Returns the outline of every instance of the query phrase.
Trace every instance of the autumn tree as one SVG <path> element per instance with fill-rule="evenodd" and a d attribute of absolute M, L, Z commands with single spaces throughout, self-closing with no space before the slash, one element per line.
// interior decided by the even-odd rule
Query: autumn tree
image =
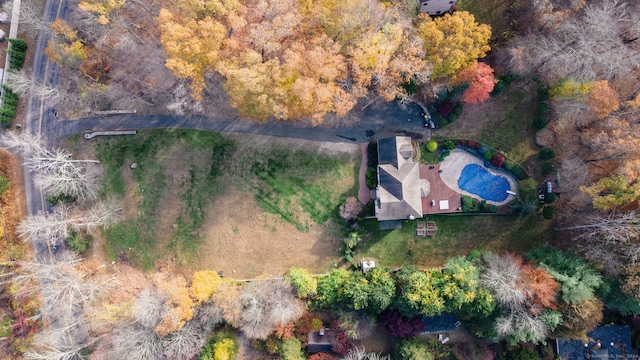
<path fill-rule="evenodd" d="M 292 267 L 289 272 L 289 276 L 287 277 L 287 281 L 291 283 L 295 288 L 297 292 L 297 296 L 302 299 L 315 295 L 317 290 L 317 280 L 305 269 Z"/>
<path fill-rule="evenodd" d="M 440 270 L 434 271 L 430 270 L 424 271 L 418 270 L 410 265 L 405 265 L 400 268 L 396 274 L 396 285 L 399 292 L 395 302 L 394 307 L 398 309 L 399 313 L 406 317 L 413 317 L 419 315 L 425 315 L 430 316 L 442 313 L 445 309 L 445 302 L 438 290 L 437 284 L 442 275 Z"/>
<path fill-rule="evenodd" d="M 637 181 L 629 182 L 621 175 L 614 175 L 600 179 L 595 183 L 589 186 L 580 186 L 581 190 L 591 196 L 594 208 L 601 210 L 611 210 L 617 207 L 636 201 L 640 198 L 640 182 Z"/>
<path fill-rule="evenodd" d="M 586 100 L 589 107 L 596 115 L 600 120 L 609 114 L 619 109 L 620 105 L 619 97 L 617 93 L 606 80 L 594 81 Z"/>
<path fill-rule="evenodd" d="M 431 77 L 436 78 L 450 76 L 463 69 L 473 66 L 479 58 L 483 58 L 490 49 L 488 42 L 491 36 L 491 28 L 485 24 L 478 24 L 473 15 L 465 11 L 456 11 L 453 15 L 449 14 L 433 19 L 424 13 L 419 15 L 417 28 L 420 36 L 424 41 L 427 62 L 433 66 Z"/>
<path fill-rule="evenodd" d="M 61 18 L 57 18 L 54 22 L 49 25 L 53 35 L 51 39 L 49 39 L 45 53 L 50 61 L 54 62 L 62 66 L 68 66 L 75 65 L 78 61 L 86 58 L 86 54 L 83 43 L 78 37 L 77 32 L 71 28 L 72 27 Z"/>
<path fill-rule="evenodd" d="M 88 0 L 82 0 L 78 5 L 79 8 L 85 11 L 91 12 L 98 15 L 97 22 L 102 25 L 105 25 L 109 23 L 109 17 L 111 13 L 123 7 L 125 2 L 124 0 L 108 0 L 104 1 Z"/>
<path fill-rule="evenodd" d="M 165 316 L 163 316 L 161 322 L 154 329 L 159 335 L 164 337 L 168 334 L 180 329 L 189 321 L 193 318 L 195 305 L 191 296 L 185 279 L 180 276 L 169 276 L 165 274 L 156 274 L 154 281 L 156 285 L 158 292 L 168 299 L 166 303 L 167 309 Z"/>
<path fill-rule="evenodd" d="M 192 296 L 196 301 L 201 302 L 207 301 L 216 290 L 218 284 L 221 280 L 220 276 L 216 272 L 208 270 L 200 271 L 194 273 L 190 290 Z"/>
<path fill-rule="evenodd" d="M 563 322 L 556 331 L 559 336 L 575 338 L 583 338 L 589 332 L 599 325 L 603 317 L 603 313 L 604 303 L 600 300 L 596 298 L 586 298 L 574 303 L 564 303 L 559 306 L 559 310 L 563 315 Z"/>
<path fill-rule="evenodd" d="M 344 204 L 340 205 L 339 210 L 340 216 L 344 219 L 348 221 L 356 219 L 362 210 L 362 205 L 359 200 L 355 197 L 350 197 L 346 199 Z"/>
<path fill-rule="evenodd" d="M 493 69 L 485 63 L 479 62 L 472 67 L 464 69 L 456 76 L 458 82 L 465 83 L 469 83 L 469 87 L 466 89 L 461 98 L 462 101 L 468 103 L 474 103 L 483 102 L 489 99 L 491 93 L 497 81 L 493 75 Z"/>

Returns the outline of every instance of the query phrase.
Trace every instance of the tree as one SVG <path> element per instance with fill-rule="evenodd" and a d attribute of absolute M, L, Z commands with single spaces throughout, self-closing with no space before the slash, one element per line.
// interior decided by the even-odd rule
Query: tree
<path fill-rule="evenodd" d="M 418 316 L 410 318 L 406 317 L 395 311 L 385 311 L 378 318 L 378 324 L 386 329 L 394 337 L 405 339 L 410 338 L 420 333 L 424 329 L 424 325 L 422 321 L 422 317 Z"/>
<path fill-rule="evenodd" d="M 159 293 L 155 287 L 147 288 L 140 292 L 134 302 L 133 309 L 133 318 L 137 324 L 146 329 L 155 329 L 166 315 L 168 308 L 167 299 L 166 295 Z"/>
<path fill-rule="evenodd" d="M 600 210 L 611 210 L 616 207 L 630 203 L 640 198 L 640 182 L 636 181 L 629 183 L 622 175 L 613 175 L 601 179 L 590 186 L 581 186 L 580 190 L 586 193 L 592 197 L 593 207 Z"/>
<path fill-rule="evenodd" d="M 302 299 L 315 296 L 317 289 L 317 281 L 312 274 L 310 274 L 306 269 L 291 267 L 287 279 L 295 288 L 297 292 L 297 296 Z"/>
<path fill-rule="evenodd" d="M 509 308 L 518 308 L 523 306 L 528 298 L 523 284 L 522 259 L 514 255 L 508 253 L 504 255 L 488 254 L 483 257 L 483 270 L 480 279 L 481 284 L 489 289 L 492 293 L 497 302 Z"/>
<path fill-rule="evenodd" d="M 430 152 L 435 152 L 437 149 L 438 145 L 436 141 L 435 140 L 431 140 L 427 142 L 426 146 L 426 150 Z"/>
<path fill-rule="evenodd" d="M 442 270 L 430 270 L 424 271 L 418 270 L 410 265 L 405 265 L 400 268 L 396 274 L 398 294 L 395 301 L 394 306 L 400 314 L 406 317 L 413 317 L 419 315 L 423 315 L 430 316 L 442 313 L 446 309 L 445 302 L 440 293 L 438 285 L 442 277 Z"/>
<path fill-rule="evenodd" d="M 113 352 L 111 353 L 116 359 L 139 360 L 158 359 L 162 357 L 162 343 L 161 339 L 156 332 L 151 329 L 133 325 L 130 325 L 114 329 L 110 336 L 110 341 Z"/>
<path fill-rule="evenodd" d="M 580 302 L 585 299 L 591 299 L 595 298 L 595 291 L 603 282 L 602 276 L 589 266 L 585 261 L 570 254 L 548 247 L 542 247 L 531 251 L 526 254 L 527 258 L 537 261 L 540 267 L 548 271 L 556 280 L 560 285 L 560 298 L 565 302 L 571 304 Z"/>
<path fill-rule="evenodd" d="M 252 283 L 246 286 L 240 297 L 241 312 L 235 326 L 245 333 L 249 338 L 260 339 L 266 339 L 274 330 L 276 325 L 289 323 L 298 319 L 304 313 L 304 306 L 300 300 L 295 297 L 294 290 L 291 286 L 287 286 L 281 281 L 270 280 L 259 283 Z"/>
<path fill-rule="evenodd" d="M 453 15 L 449 14 L 433 19 L 425 14 L 420 14 L 418 18 L 418 33 L 424 41 L 427 62 L 433 65 L 431 77 L 436 78 L 450 76 L 463 69 L 473 66 L 479 58 L 483 58 L 490 49 L 488 42 L 491 36 L 491 28 L 487 25 L 477 23 L 473 15 L 465 11 L 456 11 Z"/>
<path fill-rule="evenodd" d="M 343 357 L 342 356 L 342 360 L 389 360 L 389 356 L 385 356 L 380 353 L 367 353 L 364 348 L 359 348 L 355 347 L 350 349 L 348 353 Z"/>
<path fill-rule="evenodd" d="M 603 309 L 604 305 L 602 301 L 596 298 L 586 298 L 574 303 L 565 303 L 559 305 L 559 310 L 562 314 L 563 322 L 556 331 L 559 336 L 568 336 L 572 338 L 583 338 L 589 332 L 599 325 L 603 317 Z"/>
<path fill-rule="evenodd" d="M 123 7 L 125 3 L 124 0 L 112 0 L 102 1 L 88 0 L 84 0 L 79 3 L 78 7 L 82 10 L 90 12 L 95 13 L 100 16 L 98 16 L 97 22 L 102 25 L 105 25 L 109 23 L 109 15 L 113 12 Z"/>
<path fill-rule="evenodd" d="M 12 88 L 10 89 L 21 96 L 27 96 L 33 93 L 36 96 L 47 100 L 51 100 L 55 103 L 60 95 L 60 90 L 55 87 L 51 87 L 45 84 L 40 84 L 35 81 L 32 76 L 23 69 L 19 71 L 10 71 L 6 72 L 8 86 Z"/>
<path fill-rule="evenodd" d="M 17 231 L 20 236 L 26 241 L 32 242 L 44 241 L 48 242 L 51 246 L 59 246 L 71 235 L 71 231 L 82 232 L 90 232 L 102 227 L 108 226 L 118 221 L 121 209 L 112 204 L 106 204 L 101 202 L 86 211 L 74 210 L 64 206 L 59 206 L 50 214 L 31 215 L 19 224 Z"/>
<path fill-rule="evenodd" d="M 602 119 L 612 112 L 617 111 L 620 107 L 620 101 L 617 93 L 611 86 L 607 80 L 600 80 L 593 83 L 586 100 L 589 107 L 596 115 L 600 119 Z"/>
<path fill-rule="evenodd" d="M 317 289 L 317 296 L 315 300 L 315 303 L 318 308 L 335 309 L 346 300 L 344 294 L 344 289 L 350 277 L 350 273 L 343 269 L 339 269 L 331 272 L 329 275 L 318 278 Z"/>
<path fill-rule="evenodd" d="M 362 205 L 359 200 L 355 197 L 348 197 L 344 204 L 340 205 L 339 209 L 339 213 L 341 217 L 347 221 L 350 221 L 356 219 L 362 210 Z"/>
<path fill-rule="evenodd" d="M 216 290 L 217 286 L 221 279 L 215 271 L 203 270 L 205 271 L 199 271 L 194 273 L 190 290 L 193 298 L 199 302 L 203 302 L 209 299 Z"/>
<path fill-rule="evenodd" d="M 170 276 L 160 273 L 155 275 L 154 282 L 159 293 L 165 296 L 167 299 L 166 305 L 168 309 L 166 314 L 162 319 L 159 325 L 154 329 L 159 335 L 164 337 L 168 334 L 180 329 L 189 321 L 193 318 L 195 305 L 189 291 L 186 280 L 181 276 Z"/>
<path fill-rule="evenodd" d="M 360 310 L 365 309 L 376 314 L 378 314 L 385 310 L 391 303 L 395 296 L 396 290 L 394 281 L 389 270 L 382 268 L 374 268 L 363 275 L 359 272 L 351 274 L 350 278 L 343 290 L 347 299 L 347 305 L 355 310 Z"/>
<path fill-rule="evenodd" d="M 617 244 L 624 243 L 629 243 L 637 240 L 640 235 L 640 219 L 635 211 L 627 212 L 621 212 L 611 211 L 605 214 L 599 213 L 593 216 L 587 216 L 583 225 L 572 226 L 560 229 L 558 230 L 567 230 L 578 231 L 578 233 L 574 238 L 574 240 L 582 239 L 591 243 Z"/>
<path fill-rule="evenodd" d="M 297 338 L 293 337 L 293 338 L 284 339 L 281 346 L 280 351 L 280 355 L 283 360 L 304 360 L 305 358 L 302 353 L 302 346 L 300 342 Z"/>
<path fill-rule="evenodd" d="M 206 339 L 204 331 L 193 323 L 189 323 L 182 328 L 170 334 L 162 340 L 162 346 L 164 350 L 164 354 L 168 359 L 185 360 L 191 359 L 200 352 L 206 343 Z"/>
<path fill-rule="evenodd" d="M 62 66 L 68 66 L 75 65 L 78 61 L 86 58 L 86 54 L 83 43 L 78 37 L 77 32 L 72 29 L 65 21 L 60 18 L 56 18 L 54 22 L 49 25 L 52 32 L 52 36 L 48 43 L 45 53 L 50 61 L 54 62 Z"/>
<path fill-rule="evenodd" d="M 424 340 L 417 337 L 409 340 L 402 340 L 396 343 L 395 347 L 394 352 L 395 357 L 399 359 L 429 360 L 434 360 L 433 354 L 429 350 L 428 346 Z"/>
<path fill-rule="evenodd" d="M 52 195 L 67 195 L 79 198 L 93 198 L 97 195 L 95 179 L 89 178 L 85 167 L 87 163 L 99 163 L 95 160 L 75 160 L 68 151 L 60 149 L 48 149 L 40 137 L 30 135 L 26 132 L 19 133 L 5 132 L 0 138 L 0 144 L 19 153 L 25 160 L 25 165 L 36 174 L 35 179 L 36 184 Z"/>
<path fill-rule="evenodd" d="M 476 103 L 483 102 L 489 99 L 490 94 L 493 90 L 495 85 L 498 81 L 493 77 L 494 70 L 488 65 L 479 61 L 474 66 L 461 70 L 456 77 L 456 81 L 460 83 L 469 83 L 469 87 L 466 89 L 461 98 L 462 101 L 468 103 Z"/>

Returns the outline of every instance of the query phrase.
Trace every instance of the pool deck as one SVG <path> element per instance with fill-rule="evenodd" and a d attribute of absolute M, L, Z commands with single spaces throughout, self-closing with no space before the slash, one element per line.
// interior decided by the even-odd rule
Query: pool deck
<path fill-rule="evenodd" d="M 430 192 L 426 197 L 422 197 L 422 210 L 424 215 L 435 214 L 461 212 L 461 195 L 449 186 L 441 179 L 440 164 L 427 165 L 425 164 L 420 164 L 419 170 L 421 179 L 425 179 L 429 182 L 430 188 Z M 439 204 L 439 200 L 448 200 L 449 204 L 449 210 L 440 209 Z M 429 169 L 432 165 L 434 169 Z M 436 204 L 432 206 L 432 201 Z"/>
<path fill-rule="evenodd" d="M 476 164 L 484 167 L 484 160 L 464 150 L 458 149 L 454 149 L 449 156 L 446 157 L 443 162 L 439 164 L 439 169 L 442 170 L 439 177 L 444 184 L 458 194 L 458 198 L 462 194 L 467 195 L 479 200 L 483 200 L 479 196 L 470 193 L 458 187 L 458 181 L 465 166 L 471 164 Z M 500 175 L 506 178 L 510 186 L 510 191 L 517 192 L 517 182 L 511 174 L 505 170 L 501 169 L 492 168 L 488 170 L 494 174 Z M 498 202 L 486 200 L 487 203 L 499 206 L 507 204 L 514 199 L 514 195 L 509 195 L 504 201 Z M 424 200 L 423 202 L 423 210 L 424 208 Z M 435 175 L 438 175 L 437 170 Z"/>

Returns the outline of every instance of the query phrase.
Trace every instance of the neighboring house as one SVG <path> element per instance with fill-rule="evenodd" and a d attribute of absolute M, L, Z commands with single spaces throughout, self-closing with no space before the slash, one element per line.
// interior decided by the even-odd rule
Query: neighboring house
<path fill-rule="evenodd" d="M 587 334 L 589 341 L 556 339 L 556 349 L 559 357 L 564 360 L 583 360 L 590 359 L 594 360 L 623 359 L 629 359 L 634 358 L 632 354 L 631 339 L 630 330 L 629 326 L 605 326 L 596 328 Z"/>
<path fill-rule="evenodd" d="M 445 333 L 455 331 L 460 325 L 461 327 L 461 322 L 450 313 L 443 313 L 443 314 L 431 316 L 427 317 L 428 316 L 423 317 L 423 328 L 422 333 L 426 334 Z"/>
<path fill-rule="evenodd" d="M 421 185 L 426 185 L 421 181 L 419 163 L 413 162 L 413 145 L 410 137 L 397 136 L 397 137 L 378 139 L 378 167 L 377 172 L 378 182 L 375 205 L 376 217 L 381 221 L 419 218 L 423 216 L 422 201 L 422 190 Z M 428 194 L 428 182 L 426 191 Z"/>
<path fill-rule="evenodd" d="M 456 4 L 457 0 L 418 0 L 419 4 L 419 12 L 425 12 L 432 16 L 442 15 L 447 12 Z"/>
<path fill-rule="evenodd" d="M 332 331 L 323 329 L 320 331 L 316 331 L 308 333 L 308 338 L 307 353 L 312 354 L 321 352 L 326 353 L 332 353 L 332 346 L 331 341 L 334 335 Z"/>

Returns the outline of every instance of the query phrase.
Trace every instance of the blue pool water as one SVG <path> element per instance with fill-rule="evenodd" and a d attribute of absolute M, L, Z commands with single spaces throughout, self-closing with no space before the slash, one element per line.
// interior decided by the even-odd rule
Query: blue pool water
<path fill-rule="evenodd" d="M 483 199 L 498 202 L 504 201 L 508 196 L 505 190 L 510 190 L 510 185 L 507 179 L 503 176 L 493 174 L 489 172 L 482 166 L 475 164 L 469 164 L 464 167 L 458 181 L 459 188 L 482 198 Z"/>

